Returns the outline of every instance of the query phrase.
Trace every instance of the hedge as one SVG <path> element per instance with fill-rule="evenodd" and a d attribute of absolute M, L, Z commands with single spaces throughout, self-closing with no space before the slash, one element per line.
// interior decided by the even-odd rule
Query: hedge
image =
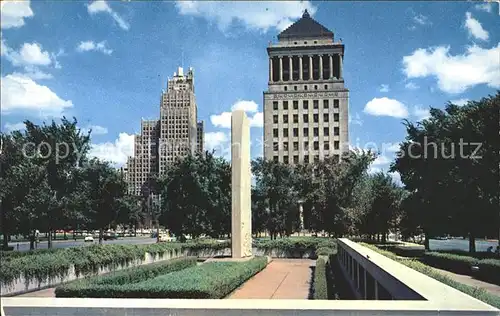
<path fill-rule="evenodd" d="M 490 282 L 500 285 L 500 260 L 496 259 L 483 259 L 478 262 L 477 265 L 479 269 L 477 272 L 473 272 L 473 275 L 479 279 Z"/>
<path fill-rule="evenodd" d="M 500 308 L 500 297 L 491 294 L 481 288 L 469 286 L 456 281 L 440 273 L 431 267 L 419 261 L 412 259 L 401 258 L 391 252 L 379 249 L 378 247 L 364 243 L 360 243 L 360 244 L 393 260 L 401 263 L 419 272 L 435 279 L 464 293 L 482 301 L 497 308 Z"/>
<path fill-rule="evenodd" d="M 465 274 L 470 275 L 472 266 L 476 264 L 478 260 L 472 257 L 468 256 L 447 253 L 437 252 L 426 252 L 422 257 L 422 262 L 428 265 L 460 274 Z"/>
<path fill-rule="evenodd" d="M 254 240 L 253 245 L 255 248 L 263 250 L 267 254 L 274 250 L 280 251 L 284 253 L 289 256 L 301 256 L 308 252 L 314 254 L 317 248 L 322 248 L 326 247 L 331 248 L 335 250 L 337 245 L 335 239 L 331 238 L 305 237 L 286 237 L 282 238 L 273 240 L 267 239 L 260 239 Z"/>
<path fill-rule="evenodd" d="M 314 271 L 313 288 L 313 300 L 328 300 L 328 282 L 327 277 L 328 259 L 322 256 L 316 260 L 316 266 Z"/>
<path fill-rule="evenodd" d="M 182 257 L 154 263 L 146 265 L 129 268 L 101 276 L 96 276 L 79 280 L 58 286 L 55 291 L 56 297 L 91 297 L 92 293 L 112 293 L 114 287 L 136 283 L 155 278 L 157 276 L 196 266 L 197 262 L 197 257 Z"/>
<path fill-rule="evenodd" d="M 211 262 L 162 275 L 136 283 L 131 283 L 116 285 L 107 284 L 103 285 L 92 284 L 73 288 L 69 285 L 65 287 L 65 291 L 56 291 L 56 297 L 87 297 L 110 298 L 199 298 L 218 299 L 223 298 L 229 294 L 248 279 L 260 271 L 267 265 L 267 258 L 263 257 L 258 257 L 245 262 Z"/>

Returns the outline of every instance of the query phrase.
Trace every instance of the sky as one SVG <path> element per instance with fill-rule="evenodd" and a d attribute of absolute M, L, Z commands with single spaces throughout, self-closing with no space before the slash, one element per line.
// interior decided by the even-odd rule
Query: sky
<path fill-rule="evenodd" d="M 399 143 L 407 135 L 402 120 L 417 121 L 429 116 L 429 107 L 443 108 L 448 101 L 461 105 L 496 92 L 500 87 L 500 9 L 498 3 L 470 2 L 283 1 L 275 2 L 141 1 L 1 1 L 1 132 L 23 128 L 26 118 L 40 124 L 63 116 L 76 117 L 82 130 L 92 129 L 92 155 L 112 162 L 117 166 L 124 165 L 128 156 L 133 155 L 133 135 L 140 132 L 140 120 L 158 118 L 161 91 L 179 66 L 194 68 L 198 118 L 205 121 L 205 144 L 207 149 L 215 149 L 219 155 L 229 158 L 230 126 L 230 111 L 235 108 L 244 108 L 251 120 L 252 158 L 262 156 L 263 92 L 267 89 L 268 71 L 267 45 L 283 30 L 301 17 L 304 9 L 308 9 L 313 18 L 331 30 L 345 44 L 344 67 L 345 86 L 350 90 L 349 111 L 349 141 L 353 148 L 374 149 L 380 152 L 369 171 L 387 171 Z"/>

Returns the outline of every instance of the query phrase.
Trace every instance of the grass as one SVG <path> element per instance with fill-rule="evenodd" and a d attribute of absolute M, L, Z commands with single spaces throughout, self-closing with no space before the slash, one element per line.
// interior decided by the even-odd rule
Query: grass
<path fill-rule="evenodd" d="M 389 251 L 380 249 L 377 246 L 364 243 L 359 243 L 362 245 L 387 257 L 393 260 L 401 263 L 413 269 L 437 280 L 462 292 L 497 308 L 500 308 L 500 297 L 491 294 L 483 289 L 463 284 L 452 279 L 440 273 L 431 267 L 417 260 L 413 259 L 402 258 Z"/>

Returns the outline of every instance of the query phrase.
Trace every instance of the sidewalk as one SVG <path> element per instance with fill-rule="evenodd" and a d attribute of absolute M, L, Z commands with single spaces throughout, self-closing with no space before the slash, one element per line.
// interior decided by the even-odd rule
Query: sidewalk
<path fill-rule="evenodd" d="M 495 284 L 485 282 L 474 278 L 468 275 L 463 275 L 454 273 L 449 271 L 436 268 L 433 269 L 446 276 L 456 281 L 473 287 L 477 287 L 483 289 L 489 293 L 496 296 L 500 297 L 500 286 Z"/>
<path fill-rule="evenodd" d="M 308 259 L 274 259 L 266 268 L 246 282 L 238 289 L 231 294 L 227 299 L 308 299 L 312 276 L 313 268 L 316 261 Z"/>

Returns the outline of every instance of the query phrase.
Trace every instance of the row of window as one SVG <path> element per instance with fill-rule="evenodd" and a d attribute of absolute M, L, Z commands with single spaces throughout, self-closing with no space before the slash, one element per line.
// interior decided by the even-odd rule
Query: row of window
<path fill-rule="evenodd" d="M 307 100 L 303 100 L 302 102 L 302 106 L 304 110 L 308 110 L 309 106 L 309 101 Z M 330 100 L 326 99 L 324 100 L 323 101 L 323 108 L 325 109 L 329 109 Z M 333 108 L 338 110 L 339 106 L 339 99 L 334 99 L 333 102 Z M 289 101 L 284 101 L 282 102 L 283 108 L 283 110 L 288 110 L 289 106 Z M 299 101 L 294 99 L 293 104 L 293 109 L 296 110 L 299 108 Z M 273 101 L 273 110 L 279 110 L 279 101 Z M 313 109 L 318 109 L 319 107 L 319 100 L 313 100 Z"/>
<path fill-rule="evenodd" d="M 294 91 L 298 91 L 298 86 L 294 85 L 293 87 Z M 308 90 L 308 86 L 306 85 L 304 85 L 304 89 L 302 90 Z M 318 85 L 314 85 L 314 90 L 318 90 Z M 328 90 L 328 85 L 324 85 L 324 90 Z M 284 91 L 288 91 L 288 86 L 284 86 Z M 308 74 L 308 72 L 305 73 Z M 275 81 L 277 81 L 276 79 Z"/>
<path fill-rule="evenodd" d="M 282 122 L 286 124 L 287 123 L 289 123 L 289 116 L 285 113 L 282 117 Z M 302 122 L 305 123 L 309 123 L 309 114 L 303 114 L 302 119 L 303 117 Z M 327 123 L 328 121 L 329 123 L 329 114 L 324 112 L 323 117 L 323 122 Z M 313 122 L 315 123 L 319 123 L 319 114 L 313 114 Z M 293 118 L 293 123 L 299 123 L 299 115 L 294 113 Z M 279 123 L 279 119 L 278 115 L 273 115 L 273 121 L 274 125 Z M 334 113 L 333 117 L 334 121 L 335 122 L 339 122 L 339 115 L 338 113 Z"/>
<path fill-rule="evenodd" d="M 310 159 L 309 155 L 304 155 L 303 158 L 303 163 L 305 163 L 306 164 L 310 162 Z M 294 155 L 293 158 L 293 162 L 294 164 L 298 164 L 299 162 L 299 157 L 298 155 Z M 283 156 L 283 162 L 284 164 L 288 164 L 290 163 L 289 158 L 289 156 Z M 319 161 L 319 155 L 315 155 L 313 159 L 315 163 Z M 273 160 L 276 162 L 280 161 L 279 160 L 279 157 L 277 156 L 273 156 Z M 336 159 L 338 159 L 341 157 L 338 155 L 334 155 L 335 160 Z M 325 153 L 324 157 L 325 156 L 326 157 L 329 155 Z"/>
<path fill-rule="evenodd" d="M 304 140 L 303 144 L 303 148 L 301 148 L 305 151 L 309 151 L 309 142 Z M 323 144 L 323 149 L 326 150 L 330 150 L 330 143 L 326 140 Z M 273 150 L 278 152 L 280 143 L 274 141 L 273 146 Z M 288 152 L 289 148 L 289 143 L 287 142 L 283 142 L 282 144 L 283 146 L 283 150 Z M 293 142 L 293 150 L 298 152 L 299 148 L 299 142 Z M 314 141 L 313 144 L 313 150 L 319 150 L 319 141 Z M 340 147 L 340 142 L 338 141 L 334 141 L 334 149 L 339 151 Z"/>
<path fill-rule="evenodd" d="M 312 129 L 308 127 L 304 127 L 303 130 L 302 137 L 309 137 L 309 130 Z M 297 128 L 293 128 L 292 131 L 292 137 L 299 137 L 299 129 Z M 287 128 L 283 128 L 282 133 L 282 137 L 289 137 L 289 129 Z M 323 136 L 329 136 L 330 132 L 330 128 L 328 127 L 324 127 L 323 130 Z M 333 136 L 339 136 L 340 132 L 340 128 L 338 127 L 334 127 L 333 130 Z M 319 129 L 318 127 L 314 127 L 313 129 L 312 127 L 314 137 L 318 137 L 319 135 Z M 279 131 L 276 127 L 274 130 L 273 128 L 273 137 L 277 138 L 278 136 L 279 138 Z"/>

